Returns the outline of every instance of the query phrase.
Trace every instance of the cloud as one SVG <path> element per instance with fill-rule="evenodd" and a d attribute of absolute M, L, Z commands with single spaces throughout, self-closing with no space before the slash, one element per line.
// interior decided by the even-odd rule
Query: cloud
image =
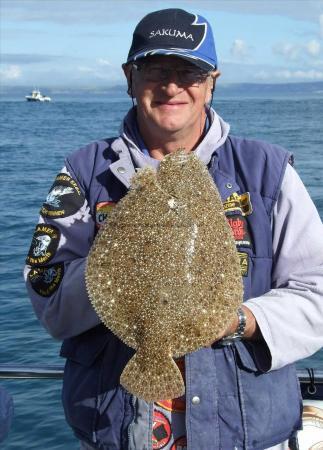
<path fill-rule="evenodd" d="M 108 61 L 103 59 L 98 59 L 94 65 L 80 66 L 77 67 L 77 73 L 80 78 L 86 77 L 93 80 L 102 80 L 106 82 L 110 82 L 112 80 L 120 80 L 122 73 L 121 69 L 118 67 L 112 66 Z"/>
<path fill-rule="evenodd" d="M 278 43 L 273 46 L 273 53 L 284 57 L 284 59 L 290 61 L 303 60 L 306 55 L 312 58 L 316 58 L 321 52 L 321 45 L 319 41 L 315 39 L 307 42 L 303 44 L 300 44 L 284 42 Z"/>
<path fill-rule="evenodd" d="M 320 36 L 323 40 L 323 14 L 320 14 L 319 19 L 320 32 Z"/>
<path fill-rule="evenodd" d="M 317 23 L 317 18 L 323 11 L 322 0 L 308 0 L 304 1 L 298 0 L 245 0 L 219 0 L 212 2 L 208 0 L 201 0 L 198 4 L 199 8 L 203 8 L 207 10 L 232 12 L 234 14 L 251 14 L 262 15 L 283 16 L 298 20 L 313 22 Z M 179 8 L 182 3 L 187 7 L 187 1 L 181 2 L 180 0 L 177 4 Z M 191 8 L 194 8 L 193 3 Z"/>
<path fill-rule="evenodd" d="M 316 40 L 312 40 L 306 44 L 305 47 L 309 55 L 313 56 L 317 56 L 320 52 L 321 51 L 321 47 L 320 43 Z"/>
<path fill-rule="evenodd" d="M 22 71 L 20 67 L 16 65 L 10 65 L 10 66 L 0 69 L 0 75 L 6 80 L 15 80 L 21 78 L 22 74 Z"/>
<path fill-rule="evenodd" d="M 130 21 L 136 22 L 150 11 L 174 6 L 170 0 L 135 0 L 111 0 L 107 1 L 99 0 L 7 0 L 1 0 L 1 9 L 6 20 L 16 20 L 37 22 L 41 21 L 61 23 L 68 25 L 72 23 L 85 23 L 103 24 L 120 23 Z M 322 2 L 317 0 L 308 0 L 304 1 L 294 0 L 285 1 L 277 0 L 243 0 L 218 0 L 214 2 L 207 0 L 200 0 L 197 7 L 195 1 L 185 0 L 178 0 L 175 6 L 194 11 L 202 10 L 227 12 L 237 14 L 277 15 L 305 21 L 317 22 L 317 18 L 322 12 Z M 120 5 L 123 9 L 120 15 Z"/>
<path fill-rule="evenodd" d="M 287 42 L 281 43 L 278 43 L 273 46 L 273 52 L 278 55 L 282 56 L 287 59 L 290 60 L 295 60 L 299 57 L 301 49 L 301 46 L 297 44 L 292 44 Z"/>
<path fill-rule="evenodd" d="M 97 60 L 97 64 L 101 66 L 111 66 L 111 64 L 108 60 L 101 58 L 100 58 Z"/>
<path fill-rule="evenodd" d="M 17 54 L 1 53 L 1 64 L 12 64 L 16 65 L 23 64 L 31 64 L 44 63 L 61 61 L 67 57 L 55 55 L 28 54 Z"/>
<path fill-rule="evenodd" d="M 93 73 L 95 70 L 93 68 L 85 66 L 81 66 L 77 67 L 77 70 L 82 73 Z"/>
<path fill-rule="evenodd" d="M 248 56 L 249 52 L 247 44 L 241 39 L 235 39 L 231 47 L 230 52 L 233 57 L 240 59 L 244 59 Z"/>

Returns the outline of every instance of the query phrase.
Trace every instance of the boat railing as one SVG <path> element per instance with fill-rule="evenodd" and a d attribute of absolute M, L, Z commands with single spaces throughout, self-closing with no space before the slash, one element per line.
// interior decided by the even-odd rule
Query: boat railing
<path fill-rule="evenodd" d="M 0 379 L 62 379 L 64 372 L 64 366 L 60 365 L 39 365 L 21 364 L 17 365 L 7 364 L 0 364 Z M 314 383 L 323 384 L 323 370 L 307 368 L 309 369 L 298 369 L 297 372 L 298 377 L 301 383 Z"/>
<path fill-rule="evenodd" d="M 0 364 L 0 379 L 62 379 L 64 372 L 64 366 L 58 365 L 22 365 Z"/>

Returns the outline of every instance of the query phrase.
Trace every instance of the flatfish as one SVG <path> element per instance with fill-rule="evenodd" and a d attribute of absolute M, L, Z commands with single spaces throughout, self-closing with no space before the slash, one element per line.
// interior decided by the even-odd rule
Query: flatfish
<path fill-rule="evenodd" d="M 178 151 L 165 157 L 158 170 L 150 168 L 140 169 L 132 180 L 132 186 L 128 193 L 115 207 L 96 237 L 87 259 L 86 282 L 88 293 L 93 306 L 104 324 L 126 344 L 137 351 L 123 370 L 120 382 L 128 391 L 147 401 L 157 401 L 182 396 L 185 391 L 183 379 L 174 359 L 210 344 L 224 331 L 234 318 L 237 308 L 242 303 L 243 292 L 238 255 L 232 233 L 225 217 L 222 204 L 216 187 L 205 165 L 194 155 Z"/>

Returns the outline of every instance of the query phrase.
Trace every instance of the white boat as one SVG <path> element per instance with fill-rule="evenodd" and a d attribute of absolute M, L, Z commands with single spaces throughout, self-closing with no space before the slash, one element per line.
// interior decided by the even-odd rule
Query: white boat
<path fill-rule="evenodd" d="M 34 89 L 29 95 L 25 96 L 25 97 L 27 101 L 32 101 L 47 102 L 51 101 L 51 98 L 48 96 L 42 95 L 40 91 L 38 89 Z"/>

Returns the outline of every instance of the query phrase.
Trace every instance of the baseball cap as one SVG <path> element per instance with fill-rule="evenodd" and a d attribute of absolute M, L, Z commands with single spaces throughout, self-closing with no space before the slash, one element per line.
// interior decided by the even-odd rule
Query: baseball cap
<path fill-rule="evenodd" d="M 208 71 L 217 69 L 217 58 L 213 34 L 211 27 L 207 20 L 203 17 L 199 15 L 190 13 L 184 10 L 171 8 L 157 11 L 148 14 L 140 21 L 134 30 L 132 44 L 127 59 L 127 63 L 129 63 L 148 56 L 157 55 L 173 55 L 189 61 L 204 70 Z"/>

